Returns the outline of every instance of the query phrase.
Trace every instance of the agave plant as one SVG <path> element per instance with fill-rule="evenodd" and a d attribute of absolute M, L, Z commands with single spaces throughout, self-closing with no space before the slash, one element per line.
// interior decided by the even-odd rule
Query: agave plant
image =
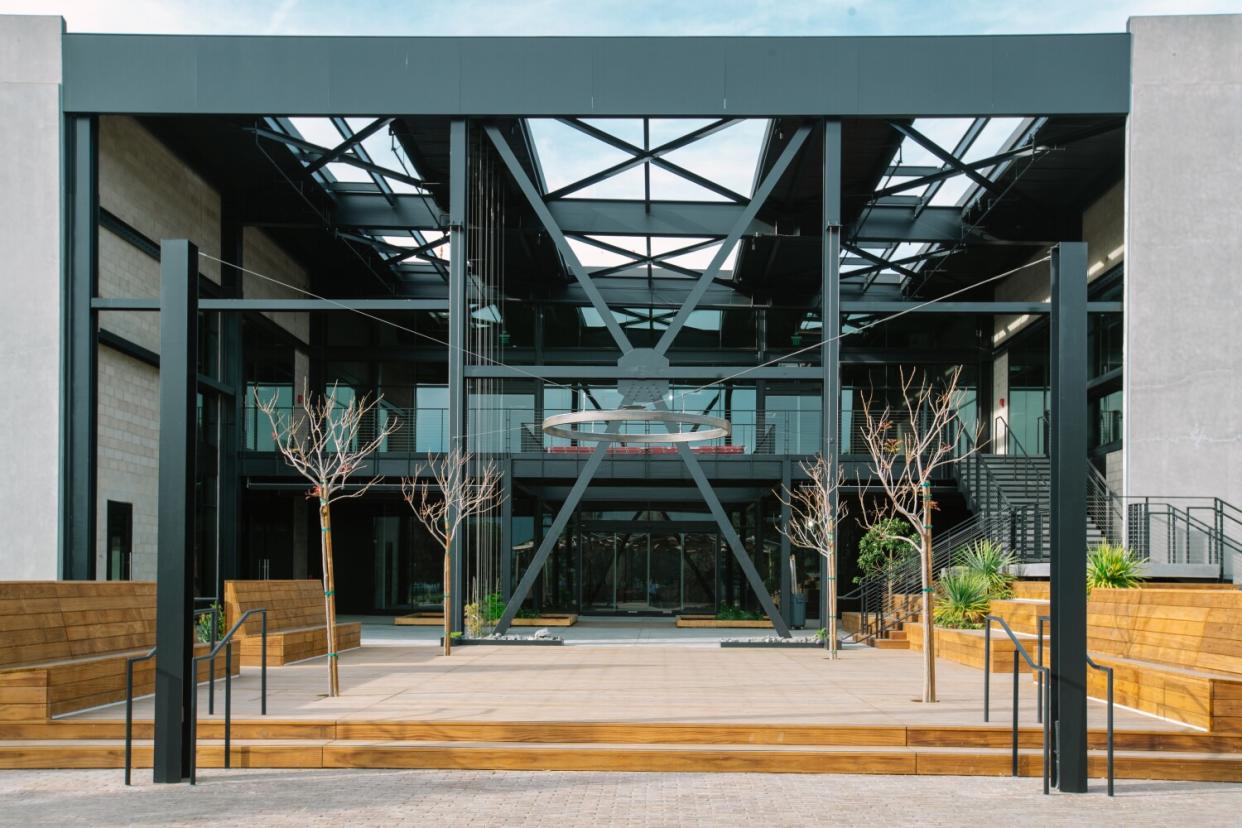
<path fill-rule="evenodd" d="M 933 613 L 935 621 L 939 626 L 962 629 L 976 629 L 982 626 L 990 605 L 990 583 L 986 576 L 977 571 L 966 568 L 955 568 L 946 571 L 937 584 L 937 598 Z"/>
<path fill-rule="evenodd" d="M 1143 578 L 1139 574 L 1141 563 L 1128 548 L 1106 542 L 1102 542 L 1088 552 L 1087 569 L 1087 584 L 1088 590 L 1096 588 L 1110 588 L 1125 589 L 1137 587 Z"/>
<path fill-rule="evenodd" d="M 955 556 L 957 565 L 967 570 L 975 572 L 987 580 L 990 598 L 1008 598 L 1012 593 L 1012 585 L 1014 578 L 1010 571 L 1016 563 L 1015 556 L 995 542 L 985 538 L 957 550 Z"/>

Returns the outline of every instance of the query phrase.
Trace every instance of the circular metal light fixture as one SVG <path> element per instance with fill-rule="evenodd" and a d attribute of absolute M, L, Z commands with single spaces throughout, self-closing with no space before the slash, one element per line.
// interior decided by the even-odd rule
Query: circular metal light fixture
<path fill-rule="evenodd" d="M 615 410 L 580 411 L 550 416 L 541 423 L 541 430 L 548 435 L 583 442 L 644 443 L 688 443 L 703 442 L 728 436 L 732 433 L 729 420 L 707 415 L 638 408 Z M 650 433 L 634 434 L 576 429 L 571 426 L 593 423 L 633 423 L 631 422 L 703 427 L 695 431 L 671 430 L 666 433 Z"/>

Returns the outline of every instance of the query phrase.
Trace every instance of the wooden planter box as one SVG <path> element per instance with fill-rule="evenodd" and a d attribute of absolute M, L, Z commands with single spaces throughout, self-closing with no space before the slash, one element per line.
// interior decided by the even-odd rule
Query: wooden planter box
<path fill-rule="evenodd" d="M 515 627 L 566 627 L 573 626 L 578 619 L 578 615 L 569 613 L 559 614 L 553 614 L 541 615 L 535 618 L 514 618 L 510 626 Z"/>
<path fill-rule="evenodd" d="M 443 627 L 444 623 L 443 613 L 435 612 L 418 612 L 394 618 L 393 625 L 404 626 L 430 626 Z"/>
<path fill-rule="evenodd" d="M 578 616 L 574 614 L 551 614 L 540 616 L 536 618 L 515 618 L 510 626 L 519 627 L 569 627 L 576 623 Z M 427 626 L 442 627 L 444 622 L 442 613 L 430 612 L 421 612 L 395 617 L 393 624 L 404 626 Z"/>
<path fill-rule="evenodd" d="M 772 628 L 772 622 L 767 619 L 745 620 L 723 620 L 717 619 L 712 615 L 678 615 L 675 624 L 679 628 Z"/>

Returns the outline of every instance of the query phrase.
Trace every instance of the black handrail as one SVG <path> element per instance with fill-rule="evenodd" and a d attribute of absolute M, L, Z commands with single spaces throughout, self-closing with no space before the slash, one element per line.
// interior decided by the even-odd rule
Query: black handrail
<path fill-rule="evenodd" d="M 1107 787 L 1107 796 L 1114 796 L 1114 668 L 1107 666 L 1099 665 L 1088 655 L 1086 659 L 1087 666 L 1106 674 L 1106 697 L 1107 709 L 1106 713 Z M 1037 620 L 1039 660 L 1042 666 L 1044 632 L 1045 624 L 1051 625 L 1050 615 L 1040 615 Z M 1050 693 L 1050 687 L 1045 691 L 1042 673 L 1039 677 L 1039 692 L 1042 705 L 1045 692 Z"/>
<path fill-rule="evenodd" d="M 153 658 L 157 649 L 153 647 L 144 655 L 128 658 L 126 663 L 125 755 L 124 782 L 127 786 L 131 784 L 132 756 L 133 689 L 133 664 Z"/>
<path fill-rule="evenodd" d="M 157 649 L 153 646 L 146 654 L 126 659 L 126 693 L 125 697 L 126 711 L 125 736 L 125 785 L 131 785 L 132 759 L 132 721 L 133 699 L 133 664 L 148 660 L 156 655 Z M 219 609 L 214 605 L 209 608 L 196 610 L 191 614 L 196 623 L 199 616 L 212 615 L 211 630 L 211 642 L 214 647 L 218 626 Z M 214 706 L 214 662 L 213 660 L 209 682 L 209 713 Z"/>
<path fill-rule="evenodd" d="M 1012 733 L 1012 776 L 1019 776 L 1019 658 L 1024 659 L 1032 671 L 1042 675 L 1048 673 L 1048 668 L 1035 662 L 1004 619 L 998 616 L 986 615 L 985 620 L 984 697 L 984 722 L 989 721 L 990 694 L 991 650 L 991 632 L 993 623 L 999 623 L 1015 647 L 1013 661 L 1013 710 Z M 1042 718 L 1043 730 L 1043 794 L 1050 794 L 1051 748 L 1049 719 L 1051 711 L 1045 708 Z M 1041 700 L 1046 707 L 1050 702 L 1050 696 L 1046 696 Z"/>
<path fill-rule="evenodd" d="M 256 608 L 245 611 L 235 623 L 208 653 L 194 658 L 192 662 L 192 669 L 196 678 L 199 662 L 210 661 L 214 672 L 214 659 L 222 647 L 225 652 L 225 712 L 224 767 L 231 768 L 231 676 L 232 640 L 237 631 L 242 627 L 250 616 L 256 613 L 261 615 L 261 715 L 267 715 L 267 669 L 266 646 L 267 627 L 266 608 Z M 197 692 L 191 694 L 190 738 L 190 785 L 196 784 L 197 757 Z"/>

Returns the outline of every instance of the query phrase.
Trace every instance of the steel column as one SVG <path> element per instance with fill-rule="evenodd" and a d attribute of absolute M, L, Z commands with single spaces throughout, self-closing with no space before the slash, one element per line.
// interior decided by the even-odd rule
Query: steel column
<path fill-rule="evenodd" d="M 469 132 L 466 120 L 452 120 L 450 128 L 449 219 L 450 250 L 449 287 L 449 341 L 447 362 L 449 446 L 462 452 L 466 450 L 466 415 L 467 397 L 464 373 L 466 340 L 468 272 L 467 215 Z M 457 533 L 450 550 L 451 631 L 464 630 L 464 552 L 462 542 L 463 533 Z"/>
<path fill-rule="evenodd" d="M 1086 590 L 1085 579 L 1086 558 L 1087 398 L 1087 244 L 1062 242 L 1052 250 L 1051 267 L 1051 538 L 1051 686 L 1053 713 L 1059 735 L 1056 745 L 1059 789 L 1065 792 L 1086 792 L 1087 786 Z"/>
<path fill-rule="evenodd" d="M 93 116 L 68 117 L 65 132 L 66 152 L 65 267 L 63 281 L 63 367 L 61 411 L 61 491 L 60 574 L 63 579 L 94 579 L 96 575 L 95 556 L 97 463 L 96 458 L 97 313 L 91 308 L 98 284 L 98 121 Z"/>
<path fill-rule="evenodd" d="M 840 406 L 841 388 L 840 355 L 840 261 L 842 207 L 842 126 L 840 121 L 828 119 L 824 123 L 823 168 L 822 175 L 822 216 L 823 232 L 822 245 L 821 328 L 824 344 L 821 349 L 822 381 L 822 453 L 829 465 L 829 481 L 836 481 L 840 464 Z M 826 558 L 820 556 L 821 589 L 820 594 L 820 621 L 828 629 L 829 593 L 837 588 L 836 573 L 829 573 Z M 830 508 L 835 515 L 837 506 L 837 494 L 834 489 Z"/>
<path fill-rule="evenodd" d="M 787 533 L 779 531 L 780 547 L 780 579 L 781 613 L 787 624 L 793 625 L 793 596 L 794 586 L 789 563 L 792 548 Z M 782 493 L 790 493 L 792 486 L 792 464 L 788 457 L 782 459 Z M 780 525 L 787 526 L 791 515 L 791 508 L 784 498 L 788 495 L 782 494 L 779 516 Z M 760 525 L 764 525 L 761 518 Z"/>
<path fill-rule="evenodd" d="M 196 689 L 192 667 L 193 566 L 195 531 L 195 473 L 198 316 L 197 299 L 197 247 L 186 240 L 161 241 L 160 387 L 159 497 L 157 569 L 156 660 L 154 719 L 154 782 L 180 782 L 190 775 L 192 695 Z"/>
<path fill-rule="evenodd" d="M 220 313 L 219 318 L 219 361 L 218 378 L 232 390 L 232 397 L 220 397 L 220 433 L 218 451 L 218 478 L 217 535 L 219 547 L 219 563 L 213 595 L 223 602 L 223 581 L 236 578 L 239 571 L 239 518 L 240 512 L 239 461 L 238 454 L 241 448 L 246 394 L 243 359 L 242 316 L 236 313 Z M 237 196 L 226 195 L 221 202 L 221 258 L 235 266 L 222 264 L 220 270 L 221 286 L 226 295 L 239 298 L 243 295 L 243 280 L 239 267 L 244 265 L 243 227 L 238 219 L 239 214 Z"/>

